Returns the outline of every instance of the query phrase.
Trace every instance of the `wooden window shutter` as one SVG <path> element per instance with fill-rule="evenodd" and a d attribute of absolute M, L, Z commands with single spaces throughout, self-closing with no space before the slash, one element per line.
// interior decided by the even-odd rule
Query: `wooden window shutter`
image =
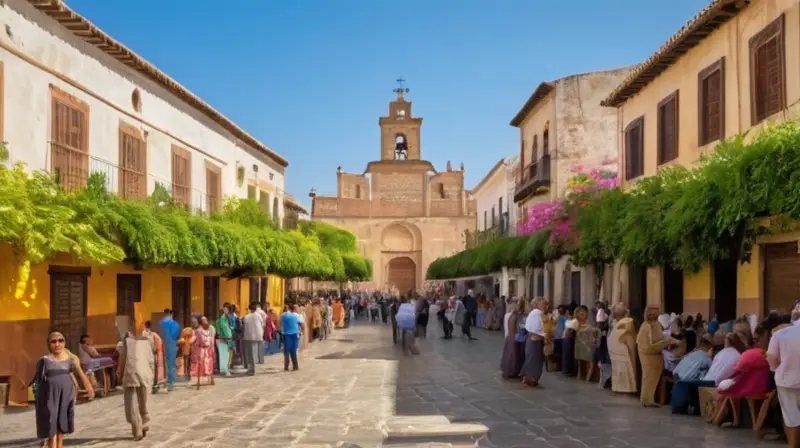
<path fill-rule="evenodd" d="M 549 154 L 549 129 L 546 128 L 543 132 L 543 155 L 545 155 Z"/>
<path fill-rule="evenodd" d="M 534 135 L 533 139 L 532 150 L 532 155 L 530 163 L 533 163 L 538 160 L 538 135 Z"/>
<path fill-rule="evenodd" d="M 677 159 L 678 154 L 679 134 L 678 136 L 679 112 L 679 93 L 676 91 L 661 101 L 658 106 L 658 165 Z"/>
<path fill-rule="evenodd" d="M 173 145 L 172 150 L 172 190 L 173 198 L 176 203 L 188 206 L 192 206 L 191 189 L 191 155 L 189 151 Z"/>
<path fill-rule="evenodd" d="M 520 182 L 524 180 L 525 155 L 525 151 L 526 141 L 522 139 L 521 144 L 520 169 L 520 171 L 519 178 Z"/>
<path fill-rule="evenodd" d="M 644 174 L 643 133 L 644 120 L 642 116 L 631 122 L 625 130 L 625 180 L 631 180 Z"/>
<path fill-rule="evenodd" d="M 221 169 L 212 163 L 206 162 L 206 183 L 207 209 L 209 213 L 219 212 L 221 209 L 222 194 L 221 187 Z"/>
<path fill-rule="evenodd" d="M 724 71 L 724 58 L 721 59 L 707 67 L 698 74 L 698 145 L 703 146 L 720 139 L 724 138 L 725 120 L 724 100 L 725 94 L 724 84 L 725 80 Z"/>
<path fill-rule="evenodd" d="M 751 110 L 751 121 L 754 125 L 785 108 L 785 56 L 784 27 L 785 17 L 782 15 L 750 39 Z"/>
<path fill-rule="evenodd" d="M 128 199 L 141 199 L 147 196 L 147 165 L 146 161 L 147 157 L 146 142 L 142 136 L 141 131 L 130 125 L 120 122 L 119 137 L 119 182 L 118 189 L 120 197 Z"/>
<path fill-rule="evenodd" d="M 73 190 L 83 188 L 86 184 L 89 175 L 88 114 L 89 110 L 88 105 L 51 84 L 51 124 L 50 167 L 51 171 L 57 173 L 61 186 L 66 190 Z"/>

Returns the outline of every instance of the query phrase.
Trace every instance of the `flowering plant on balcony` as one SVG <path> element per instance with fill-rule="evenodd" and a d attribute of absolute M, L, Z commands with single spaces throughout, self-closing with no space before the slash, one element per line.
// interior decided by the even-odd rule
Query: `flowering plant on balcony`
<path fill-rule="evenodd" d="M 550 228 L 554 220 L 564 215 L 564 209 L 561 201 L 551 201 L 537 204 L 528 209 L 528 214 L 522 218 L 518 224 L 517 235 L 523 236 L 534 234 L 542 230 Z"/>
<path fill-rule="evenodd" d="M 613 189 L 619 186 L 617 173 L 615 172 L 593 168 L 589 169 L 581 165 L 576 165 L 570 170 L 575 174 L 567 181 L 567 189 L 566 193 L 567 197 L 576 193 Z"/>

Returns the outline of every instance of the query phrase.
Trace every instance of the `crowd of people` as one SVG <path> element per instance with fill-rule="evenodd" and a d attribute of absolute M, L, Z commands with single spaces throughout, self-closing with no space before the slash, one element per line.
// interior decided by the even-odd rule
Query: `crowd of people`
<path fill-rule="evenodd" d="M 121 337 L 113 356 L 105 356 L 98 352 L 90 335 L 81 336 L 78 356 L 67 349 L 65 335 L 56 329 L 47 336 L 48 353 L 39 359 L 31 386 L 34 392 L 37 437 L 43 440 L 45 447 L 62 448 L 64 435 L 74 432 L 74 408 L 80 390 L 92 401 L 96 391 L 111 385 L 102 383 L 112 380 L 98 374 L 109 367 L 115 371 L 115 388 L 123 391 L 126 420 L 130 423 L 134 440 L 142 440 L 150 428 L 150 417 L 147 409 L 148 393 L 158 393 L 162 388 L 170 393 L 178 382 L 191 386 L 214 385 L 215 375 L 229 377 L 233 374 L 256 375 L 256 365 L 265 363 L 265 356 L 282 351 L 285 371 L 299 370 L 298 353 L 312 342 L 327 339 L 334 329 L 346 327 L 350 320 L 345 307 L 351 308 L 352 299 L 340 299 L 331 294 L 288 296 L 286 304 L 280 313 L 254 302 L 242 313 L 234 304 L 224 303 L 218 319 L 213 320 L 201 315 L 193 315 L 189 326 L 183 328 L 174 318 L 172 310 L 166 309 L 156 328 L 151 321 L 133 323 L 134 328 Z"/>
<path fill-rule="evenodd" d="M 609 309 L 600 301 L 592 311 L 583 305 L 560 306 L 552 311 L 546 298 L 510 300 L 504 319 L 505 341 L 500 367 L 504 378 L 521 380 L 522 385 L 537 387 L 545 371 L 598 382 L 599 386 L 620 394 L 637 395 L 644 407 L 658 407 L 657 398 L 670 405 L 673 413 L 703 415 L 708 422 L 723 426 L 742 426 L 741 415 L 748 415 L 751 425 L 772 424 L 779 437 L 786 439 L 790 447 L 800 447 L 800 300 L 791 313 L 771 312 L 761 321 L 751 314 L 722 324 L 716 317 L 707 322 L 702 315 L 661 314 L 659 306 L 647 306 L 639 329 L 625 304 L 619 303 Z M 756 401 L 763 407 L 754 411 Z"/>

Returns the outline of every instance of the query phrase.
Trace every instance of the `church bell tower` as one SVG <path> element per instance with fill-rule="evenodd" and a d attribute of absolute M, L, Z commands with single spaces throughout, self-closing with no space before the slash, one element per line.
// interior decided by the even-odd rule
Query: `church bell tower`
<path fill-rule="evenodd" d="M 411 90 L 404 87 L 405 80 L 401 78 L 397 80 L 398 86 L 393 91 L 396 95 L 395 99 L 389 103 L 389 115 L 379 119 L 379 124 L 381 128 L 381 161 L 392 160 L 420 160 L 421 155 L 420 146 L 420 130 L 422 122 L 422 118 L 413 117 L 411 113 L 411 102 L 407 101 L 404 96 Z"/>

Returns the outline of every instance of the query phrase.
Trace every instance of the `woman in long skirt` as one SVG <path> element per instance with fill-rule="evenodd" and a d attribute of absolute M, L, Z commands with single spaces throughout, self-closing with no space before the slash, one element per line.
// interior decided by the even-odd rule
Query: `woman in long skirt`
<path fill-rule="evenodd" d="M 523 384 L 534 387 L 538 386 L 542 375 L 545 360 L 544 351 L 545 340 L 544 313 L 548 305 L 546 300 L 540 298 L 534 300 L 533 309 L 526 319 L 526 323 L 525 327 L 528 333 L 528 337 L 525 347 L 525 360 L 520 374 L 523 378 Z"/>
<path fill-rule="evenodd" d="M 74 411 L 77 385 L 73 377 L 76 373 L 84 386 L 90 400 L 94 398 L 94 391 L 88 379 L 82 370 L 79 359 L 65 348 L 66 338 L 61 332 L 51 331 L 48 335 L 49 353 L 38 361 L 36 368 L 36 374 L 32 383 L 35 391 L 35 411 L 37 438 L 46 440 L 44 447 L 53 448 L 62 448 L 64 435 L 74 433 Z"/>
<path fill-rule="evenodd" d="M 524 322 L 524 318 L 526 305 L 526 301 L 523 299 L 517 302 L 516 306 L 508 320 L 507 335 L 501 359 L 500 368 L 504 378 L 515 378 L 519 376 L 524 360 L 524 350 L 525 342 L 517 341 L 518 337 L 520 322 Z"/>

